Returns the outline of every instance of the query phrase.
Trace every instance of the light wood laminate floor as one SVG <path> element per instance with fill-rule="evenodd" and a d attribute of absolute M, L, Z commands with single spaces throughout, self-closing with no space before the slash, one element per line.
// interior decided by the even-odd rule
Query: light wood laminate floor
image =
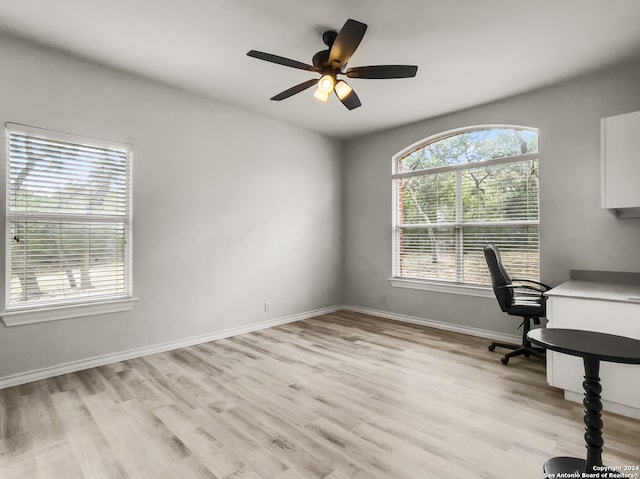
<path fill-rule="evenodd" d="M 543 461 L 555 455 L 585 455 L 581 406 L 564 400 L 560 391 L 547 387 L 543 362 L 518 358 L 505 367 L 499 361 L 500 353 L 487 351 L 489 340 L 373 318 L 355 313 L 341 312 L 223 340 L 83 371 L 0 391 L 0 477 L 4 479 L 82 479 L 87 478 L 174 479 L 304 479 L 541 478 Z M 605 464 L 640 464 L 640 421 L 604 413 Z"/>

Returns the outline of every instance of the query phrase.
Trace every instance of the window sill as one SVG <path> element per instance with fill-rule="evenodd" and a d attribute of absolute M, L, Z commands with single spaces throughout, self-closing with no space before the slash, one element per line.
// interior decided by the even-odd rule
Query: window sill
<path fill-rule="evenodd" d="M 15 310 L 1 313 L 2 319 L 5 325 L 9 327 L 74 318 L 88 316 L 127 311 L 131 310 L 138 298 L 125 298 L 116 300 L 79 304 L 59 306 L 51 306 L 43 308 L 33 309 Z"/>
<path fill-rule="evenodd" d="M 488 287 L 465 285 L 459 285 L 431 282 L 423 280 L 411 279 L 393 277 L 388 279 L 393 287 L 413 289 L 445 293 L 496 299 L 492 289 Z"/>

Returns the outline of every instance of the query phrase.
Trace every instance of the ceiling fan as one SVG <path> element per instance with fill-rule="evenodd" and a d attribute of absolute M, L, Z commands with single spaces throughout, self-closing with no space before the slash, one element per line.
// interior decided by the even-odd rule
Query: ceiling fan
<path fill-rule="evenodd" d="M 339 74 L 351 78 L 378 79 L 410 78 L 415 76 L 418 67 L 409 65 L 380 65 L 346 68 L 348 62 L 360 43 L 367 29 L 367 25 L 352 19 L 348 19 L 340 31 L 330 30 L 323 33 L 322 37 L 323 41 L 328 48 L 318 52 L 313 56 L 311 65 L 276 55 L 254 50 L 250 50 L 246 55 L 262 60 L 294 68 L 320 73 L 321 77 L 303 82 L 273 96 L 270 100 L 281 101 L 316 85 L 317 87 L 314 97 L 324 102 L 328 101 L 330 95 L 333 91 L 345 107 L 352 110 L 362 105 L 354 90 L 344 80 L 338 79 Z"/>

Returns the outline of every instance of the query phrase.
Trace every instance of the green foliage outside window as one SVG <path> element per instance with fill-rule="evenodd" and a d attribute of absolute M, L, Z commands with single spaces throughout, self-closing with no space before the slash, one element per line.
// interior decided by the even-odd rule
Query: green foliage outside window
<path fill-rule="evenodd" d="M 398 160 L 396 183 L 397 211 L 396 276 L 461 283 L 484 284 L 488 282 L 482 252 L 483 245 L 491 241 L 501 247 L 504 254 L 521 274 L 534 278 L 539 276 L 538 267 L 539 172 L 537 158 L 528 154 L 538 152 L 538 137 L 535 132 L 517 129 L 492 129 L 470 131 L 440 139 L 421 146 Z"/>

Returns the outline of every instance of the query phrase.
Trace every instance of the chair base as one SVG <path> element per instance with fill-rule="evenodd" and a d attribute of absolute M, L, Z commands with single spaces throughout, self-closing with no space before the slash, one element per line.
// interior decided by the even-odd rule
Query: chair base
<path fill-rule="evenodd" d="M 527 357 L 533 356 L 540 359 L 545 359 L 546 357 L 544 349 L 540 349 L 529 346 L 518 345 L 506 343 L 494 342 L 488 347 L 489 351 L 493 351 L 497 347 L 513 350 L 511 352 L 506 354 L 501 360 L 502 364 L 507 365 L 510 358 L 518 356 L 523 355 Z"/>

